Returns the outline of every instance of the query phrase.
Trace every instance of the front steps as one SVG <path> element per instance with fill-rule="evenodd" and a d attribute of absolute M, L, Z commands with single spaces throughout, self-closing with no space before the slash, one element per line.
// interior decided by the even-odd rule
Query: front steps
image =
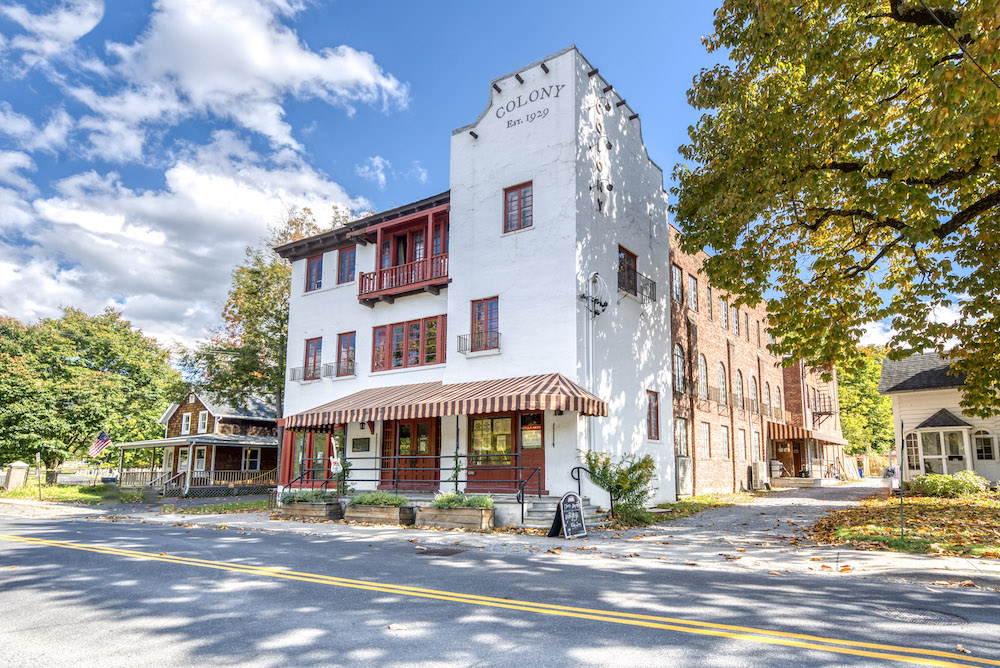
<path fill-rule="evenodd" d="M 547 529 L 551 527 L 560 500 L 559 496 L 539 499 L 536 497 L 526 501 L 525 520 L 520 526 Z M 582 497 L 585 521 L 588 526 L 593 526 L 604 522 L 609 518 L 609 514 L 601 511 L 599 507 L 591 502 L 589 497 Z"/>

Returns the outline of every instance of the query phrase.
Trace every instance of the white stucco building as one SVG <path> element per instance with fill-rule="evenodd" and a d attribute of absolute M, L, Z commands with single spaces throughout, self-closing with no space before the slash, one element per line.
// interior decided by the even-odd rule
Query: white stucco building
<path fill-rule="evenodd" d="M 998 438 L 1000 434 L 1000 416 L 987 419 L 963 415 L 961 404 L 964 375 L 949 374 L 949 364 L 933 352 L 912 356 L 900 361 L 886 360 L 883 365 L 878 392 L 891 397 L 896 444 L 902 444 L 901 467 L 904 481 L 924 473 L 941 473 L 950 474 L 965 470 L 972 470 L 995 484 L 1000 480 L 1000 457 L 998 453 Z"/>
<path fill-rule="evenodd" d="M 675 499 L 671 398 L 667 201 L 661 169 L 646 154 L 638 115 L 574 46 L 490 82 L 485 110 L 474 121 L 452 132 L 450 191 L 278 248 L 292 263 L 284 456 L 279 480 L 288 484 L 337 447 L 344 447 L 356 488 L 436 489 L 447 486 L 458 453 L 460 488 L 512 493 L 527 480 L 526 489 L 560 494 L 577 487 L 570 470 L 582 463 L 581 450 L 653 456 L 657 466 L 656 501 Z M 585 491 L 601 502 L 604 493 L 585 484 Z"/>

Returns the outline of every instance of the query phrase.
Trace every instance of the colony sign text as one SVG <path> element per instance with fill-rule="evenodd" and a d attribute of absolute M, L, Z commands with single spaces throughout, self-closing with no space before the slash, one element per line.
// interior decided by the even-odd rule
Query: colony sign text
<path fill-rule="evenodd" d="M 514 117 L 514 113 L 521 107 L 550 98 L 558 98 L 561 91 L 565 86 L 564 84 L 541 87 L 526 94 L 518 94 L 516 98 L 497 108 L 495 116 L 499 119 L 507 118 L 507 128 L 513 127 L 525 121 L 529 122 L 535 118 L 547 115 L 548 109 L 521 117 Z"/>

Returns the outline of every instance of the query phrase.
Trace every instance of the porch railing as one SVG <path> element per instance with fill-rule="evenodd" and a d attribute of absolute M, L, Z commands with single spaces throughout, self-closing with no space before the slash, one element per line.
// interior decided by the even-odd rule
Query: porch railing
<path fill-rule="evenodd" d="M 301 473 L 284 485 L 284 490 L 318 489 L 328 491 L 355 483 L 374 483 L 378 487 L 399 492 L 402 483 L 404 491 L 436 491 L 449 484 L 457 491 L 460 484 L 494 483 L 496 487 L 509 486 L 508 493 L 515 493 L 517 502 L 521 504 L 523 518 L 525 498 L 529 482 L 536 481 L 538 499 L 544 494 L 541 467 L 521 464 L 521 453 L 499 455 L 441 454 L 348 456 L 345 452 L 340 459 L 344 469 L 336 475 L 331 475 L 328 458 L 308 458 L 301 460 Z M 440 464 L 450 460 L 450 466 L 421 466 L 419 460 L 436 460 Z M 486 471 L 497 471 L 503 474 L 493 474 L 488 481 L 475 476 Z M 411 473 L 428 476 L 424 478 L 410 477 Z M 452 473 L 443 480 L 441 473 Z M 507 458 L 510 463 L 499 461 Z"/>
<path fill-rule="evenodd" d="M 217 470 L 208 474 L 207 476 L 195 478 L 192 472 L 192 486 L 252 486 L 275 485 L 277 481 L 277 469 L 269 470 Z"/>
<path fill-rule="evenodd" d="M 314 365 L 291 368 L 289 372 L 289 379 L 292 381 L 296 381 L 300 382 L 320 379 L 321 375 L 321 364 L 316 364 Z"/>
<path fill-rule="evenodd" d="M 620 498 L 621 494 L 621 489 L 598 474 L 583 466 L 576 466 L 571 471 L 571 477 L 578 482 L 578 494 L 582 497 L 582 489 L 581 472 L 586 472 L 591 478 L 608 491 L 610 499 L 610 515 L 614 519 L 614 504 L 616 499 Z"/>
<path fill-rule="evenodd" d="M 362 272 L 359 277 L 359 296 L 363 297 L 368 294 L 391 289 L 404 287 L 432 279 L 448 277 L 448 254 L 442 254 L 399 265 L 380 269 L 374 272 Z"/>
<path fill-rule="evenodd" d="M 155 480 L 163 476 L 164 472 L 159 469 L 125 469 L 120 472 L 118 482 L 118 487 L 143 487 L 152 486 Z"/>
<path fill-rule="evenodd" d="M 636 269 L 624 266 L 619 266 L 618 275 L 618 290 L 623 293 L 630 294 L 639 298 L 642 303 L 656 301 L 656 284 L 653 280 L 637 271 Z"/>

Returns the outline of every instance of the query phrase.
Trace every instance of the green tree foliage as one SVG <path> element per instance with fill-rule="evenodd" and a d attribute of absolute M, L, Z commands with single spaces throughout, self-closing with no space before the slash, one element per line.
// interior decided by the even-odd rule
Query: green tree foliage
<path fill-rule="evenodd" d="M 680 148 L 686 163 L 676 166 L 673 211 L 682 229 L 682 248 L 689 253 L 708 246 L 716 251 L 705 267 L 714 285 L 756 304 L 770 285 L 779 293 L 770 305 L 770 326 L 780 338 L 775 350 L 820 367 L 858 368 L 864 360 L 856 348 L 867 323 L 892 319 L 894 358 L 914 350 L 935 349 L 942 354 L 954 339 L 954 367 L 968 374 L 963 406 L 972 414 L 986 416 L 1000 412 L 1000 270 L 1000 90 L 965 56 L 939 21 L 957 38 L 979 64 L 1000 82 L 1000 13 L 995 0 L 927 0 L 928 10 L 917 0 L 808 0 L 796 3 L 725 0 L 705 41 L 709 52 L 728 52 L 731 61 L 700 73 L 688 95 L 691 105 L 706 112 L 689 132 L 690 143 Z M 957 322 L 940 315 L 957 312 Z"/>
<path fill-rule="evenodd" d="M 848 452 L 853 454 L 864 453 L 869 445 L 875 453 L 883 453 L 893 449 L 894 437 L 892 421 L 891 399 L 878 394 L 877 390 L 883 360 L 888 352 L 884 347 L 871 346 L 860 349 L 862 364 L 857 369 L 838 371 L 838 395 L 843 436 L 849 441 Z"/>
<path fill-rule="evenodd" d="M 68 458 L 82 456 L 103 428 L 115 443 L 161 437 L 162 427 L 157 420 L 182 387 L 180 376 L 170 365 L 169 353 L 110 308 L 94 317 L 74 308 L 66 308 L 62 317 L 26 325 L 12 318 L 0 318 L 0 463 L 18 460 L 31 461 L 39 451 L 53 483 L 56 469 Z M 118 455 L 107 449 L 104 460 Z"/>
<path fill-rule="evenodd" d="M 284 222 L 269 229 L 269 234 L 255 245 L 246 247 L 244 262 L 234 269 L 229 293 L 221 314 L 222 324 L 212 330 L 210 338 L 182 355 L 183 362 L 203 386 L 237 406 L 244 405 L 252 397 L 270 397 L 278 416 L 282 416 L 284 378 L 286 367 L 287 330 L 291 274 L 291 265 L 275 253 L 273 247 L 322 232 L 309 208 L 291 211 Z M 333 225 L 342 224 L 350 217 L 348 212 L 336 209 Z"/>

